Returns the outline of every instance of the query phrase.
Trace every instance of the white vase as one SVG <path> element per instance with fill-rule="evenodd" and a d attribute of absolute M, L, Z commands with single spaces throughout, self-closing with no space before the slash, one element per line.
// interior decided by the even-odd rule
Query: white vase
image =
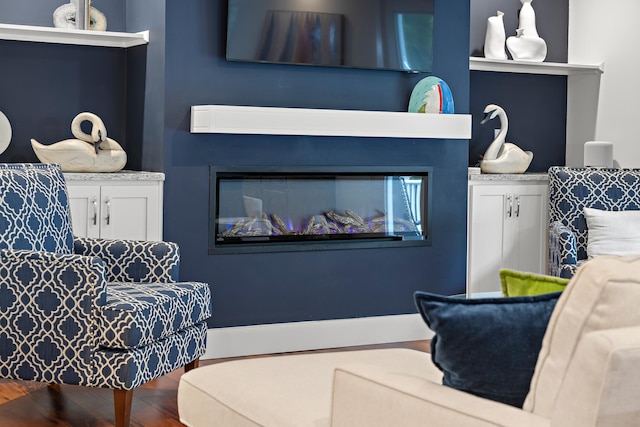
<path fill-rule="evenodd" d="M 514 60 L 537 62 L 542 62 L 546 58 L 547 52 L 547 46 L 545 40 L 539 37 L 536 26 L 536 19 L 535 12 L 531 4 L 533 0 L 521 0 L 522 6 L 519 15 L 519 26 L 517 30 L 517 35 L 509 37 L 506 41 L 506 45 L 509 52 Z"/>
<path fill-rule="evenodd" d="M 539 37 L 536 27 L 536 19 L 535 12 L 531 4 L 533 0 L 521 0 L 522 7 L 519 13 L 519 24 L 518 28 L 523 30 L 525 36 Z"/>
<path fill-rule="evenodd" d="M 542 62 L 546 58 L 547 50 L 546 42 L 541 37 L 526 35 L 523 29 L 517 29 L 517 35 L 509 37 L 506 42 L 507 47 L 513 59 L 519 61 Z"/>
<path fill-rule="evenodd" d="M 484 54 L 485 58 L 494 59 L 500 59 L 504 60 L 508 59 L 505 49 L 505 41 L 506 36 L 503 19 L 504 12 L 497 11 L 497 16 L 488 17 L 484 48 Z"/>

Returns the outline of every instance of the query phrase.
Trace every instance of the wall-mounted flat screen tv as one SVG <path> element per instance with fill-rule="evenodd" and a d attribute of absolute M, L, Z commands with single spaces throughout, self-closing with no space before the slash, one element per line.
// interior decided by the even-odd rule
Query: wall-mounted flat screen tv
<path fill-rule="evenodd" d="M 226 58 L 231 61 L 242 61 L 393 70 L 420 72 L 432 71 L 433 53 L 434 0 L 228 0 L 228 16 Z"/>

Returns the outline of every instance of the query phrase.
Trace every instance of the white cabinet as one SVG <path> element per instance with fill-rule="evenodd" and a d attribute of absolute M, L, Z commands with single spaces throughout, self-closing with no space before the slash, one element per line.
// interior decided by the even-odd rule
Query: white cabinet
<path fill-rule="evenodd" d="M 122 172 L 111 174 L 79 173 L 65 173 L 70 203 L 73 232 L 76 236 L 142 240 L 162 240 L 162 201 L 164 175 L 160 173 L 138 172 Z"/>
<path fill-rule="evenodd" d="M 548 185 L 545 174 L 531 174 L 530 180 L 526 174 L 509 181 L 509 175 L 484 176 L 469 180 L 468 242 L 467 293 L 501 291 L 499 269 L 506 268 L 543 274 L 546 270 L 547 235 Z"/>

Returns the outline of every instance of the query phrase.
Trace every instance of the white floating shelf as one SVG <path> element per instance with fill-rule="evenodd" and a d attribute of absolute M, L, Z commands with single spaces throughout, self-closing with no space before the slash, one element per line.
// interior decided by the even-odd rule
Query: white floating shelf
<path fill-rule="evenodd" d="M 467 114 L 426 114 L 402 112 L 387 112 L 371 111 L 260 107 L 213 105 L 191 106 L 191 133 L 257 134 L 288 135 L 341 136 L 372 137 L 421 138 L 456 139 L 471 139 L 471 116 Z"/>
<path fill-rule="evenodd" d="M 0 24 L 0 39 L 22 41 L 95 46 L 127 48 L 149 43 L 149 31 L 145 31 L 137 33 L 130 33 L 106 31 L 96 31 L 33 26 L 6 24 Z"/>
<path fill-rule="evenodd" d="M 593 65 L 577 64 L 570 64 L 547 62 L 534 62 L 507 60 L 496 60 L 479 57 L 470 57 L 469 64 L 470 70 L 475 71 L 486 71 L 516 73 L 555 75 L 595 74 L 600 74 L 604 72 L 604 66 L 602 63 Z"/>

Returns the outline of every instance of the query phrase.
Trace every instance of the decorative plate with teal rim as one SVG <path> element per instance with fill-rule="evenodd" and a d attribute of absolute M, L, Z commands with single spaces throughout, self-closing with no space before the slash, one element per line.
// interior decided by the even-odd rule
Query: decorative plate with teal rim
<path fill-rule="evenodd" d="M 429 76 L 419 81 L 413 89 L 409 103 L 408 112 L 445 114 L 454 114 L 454 103 L 452 94 L 448 85 L 440 78 L 433 76 Z"/>

